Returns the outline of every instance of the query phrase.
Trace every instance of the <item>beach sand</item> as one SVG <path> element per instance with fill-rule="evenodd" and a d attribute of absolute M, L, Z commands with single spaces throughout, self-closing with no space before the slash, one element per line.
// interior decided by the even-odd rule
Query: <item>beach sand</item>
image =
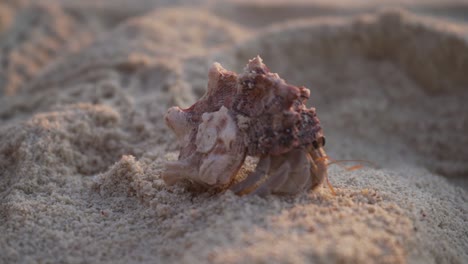
<path fill-rule="evenodd" d="M 374 5 L 364 1 L 148 1 L 10 1 L 0 2 L 0 263 L 468 263 L 468 23 L 468 4 L 461 1 L 384 1 Z M 167 187 L 160 177 L 165 162 L 177 156 L 178 146 L 174 136 L 164 124 L 164 112 L 173 105 L 190 106 L 206 89 L 208 67 L 217 61 L 227 69 L 240 72 L 249 59 L 259 54 L 271 70 L 292 84 L 307 86 L 311 91 L 310 106 L 316 107 L 327 138 L 326 152 L 335 159 L 363 159 L 376 164 L 350 172 L 338 166 L 329 166 L 329 178 L 336 191 L 334 196 L 327 187 L 293 197 L 271 196 L 264 198 L 252 196 L 239 197 L 229 191 L 215 194 L 189 192 L 181 186 Z"/>

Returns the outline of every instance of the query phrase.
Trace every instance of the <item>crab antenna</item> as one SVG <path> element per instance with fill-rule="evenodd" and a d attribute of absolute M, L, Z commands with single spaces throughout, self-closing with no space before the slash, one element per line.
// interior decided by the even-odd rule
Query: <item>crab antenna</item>
<path fill-rule="evenodd" d="M 366 164 L 370 167 L 377 168 L 379 167 L 374 163 L 370 161 L 366 160 L 335 160 L 329 157 L 330 156 L 326 156 L 321 158 L 324 159 L 331 161 L 326 165 L 333 165 L 335 164 L 343 168 L 348 171 L 351 171 L 360 169 L 364 167 L 364 165 L 360 164 L 355 165 L 350 167 L 346 167 L 340 164 L 340 163 L 349 162 L 357 162 Z"/>

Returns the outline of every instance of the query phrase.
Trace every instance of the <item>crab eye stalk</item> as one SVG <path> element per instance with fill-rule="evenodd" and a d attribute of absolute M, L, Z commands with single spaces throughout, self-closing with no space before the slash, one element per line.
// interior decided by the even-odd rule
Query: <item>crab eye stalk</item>
<path fill-rule="evenodd" d="M 321 143 L 322 148 L 324 146 L 325 146 L 326 141 L 324 136 L 323 136 L 319 139 Z"/>
<path fill-rule="evenodd" d="M 314 149 L 318 149 L 319 147 L 319 145 L 317 141 L 315 139 L 312 143 L 312 144 L 314 148 Z"/>
<path fill-rule="evenodd" d="M 325 144 L 325 137 L 321 136 L 323 137 L 321 137 L 317 140 L 314 140 L 312 143 L 313 148 L 315 149 L 319 149 L 319 148 L 324 146 Z"/>

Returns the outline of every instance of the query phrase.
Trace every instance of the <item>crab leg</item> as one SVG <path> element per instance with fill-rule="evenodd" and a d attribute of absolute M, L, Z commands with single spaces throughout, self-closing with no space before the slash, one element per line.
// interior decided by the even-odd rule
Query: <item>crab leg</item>
<path fill-rule="evenodd" d="M 304 190 L 311 185 L 310 168 L 311 165 L 308 159 L 308 153 L 303 149 L 297 149 L 291 151 L 288 156 L 288 161 L 290 164 L 291 169 L 288 175 L 288 180 L 274 190 L 275 193 L 286 194 L 295 194 Z"/>
<path fill-rule="evenodd" d="M 250 173 L 244 180 L 234 185 L 229 189 L 238 194 L 245 191 L 247 189 L 251 187 L 261 179 L 267 174 L 270 168 L 271 162 L 270 156 L 263 156 L 259 161 L 256 167 L 254 172 Z"/>
<path fill-rule="evenodd" d="M 290 168 L 289 162 L 287 160 L 286 162 L 282 163 L 280 167 L 272 173 L 270 173 L 269 177 L 262 183 L 261 183 L 259 187 L 251 193 L 248 195 L 255 195 L 264 196 L 269 194 L 273 192 L 276 188 L 280 186 L 285 183 L 288 179 Z"/>

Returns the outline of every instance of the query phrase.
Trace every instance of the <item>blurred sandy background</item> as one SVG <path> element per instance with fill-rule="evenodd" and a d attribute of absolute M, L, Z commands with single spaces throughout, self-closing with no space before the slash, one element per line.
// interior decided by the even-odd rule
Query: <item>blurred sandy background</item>
<path fill-rule="evenodd" d="M 438 1 L 275 0 L 113 1 L 25 1 L 2 0 L 0 6 L 0 263 L 468 263 L 468 24 L 468 1 Z M 175 138 L 164 125 L 163 114 L 172 105 L 189 106 L 203 94 L 206 87 L 208 67 L 216 60 L 229 70 L 240 71 L 248 60 L 259 54 L 272 71 L 277 72 L 291 84 L 307 86 L 311 91 L 311 105 L 316 107 L 327 137 L 327 153 L 335 159 L 366 159 L 380 166 L 349 172 L 339 167 L 330 167 L 329 176 L 338 193 L 333 197 L 327 188 L 293 197 L 238 197 L 230 192 L 214 195 L 188 192 L 179 186 L 166 187 L 160 176 L 165 161 L 178 155 Z"/>

